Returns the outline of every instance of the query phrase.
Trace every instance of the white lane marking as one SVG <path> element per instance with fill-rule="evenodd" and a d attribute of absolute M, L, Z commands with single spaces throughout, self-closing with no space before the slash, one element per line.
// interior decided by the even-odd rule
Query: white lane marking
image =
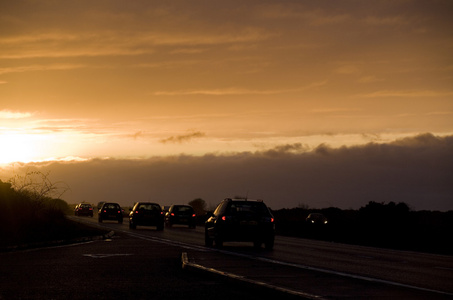
<path fill-rule="evenodd" d="M 108 257 L 125 256 L 130 256 L 134 254 L 123 254 L 119 253 L 117 254 L 83 254 L 83 256 L 94 258 L 104 258 Z"/>
<path fill-rule="evenodd" d="M 336 271 L 307 266 L 290 263 L 269 259 L 262 257 L 254 257 L 250 256 L 250 258 L 271 263 L 283 265 L 309 270 L 330 274 L 336 275 L 338 276 L 356 279 L 363 280 L 376 283 L 380 283 L 395 286 L 412 289 L 439 294 L 445 294 L 443 295 L 453 296 L 453 293 L 425 288 L 386 280 L 357 275 Z"/>
<path fill-rule="evenodd" d="M 182 252 L 182 262 L 183 268 L 191 267 L 195 268 L 216 274 L 230 278 L 257 285 L 266 287 L 275 290 L 289 294 L 303 297 L 307 299 L 316 299 L 323 300 L 324 298 L 320 296 L 303 292 L 281 287 L 273 285 L 263 282 L 251 279 L 231 273 L 218 270 L 213 268 L 209 268 L 201 265 L 189 262 L 186 252 Z"/>

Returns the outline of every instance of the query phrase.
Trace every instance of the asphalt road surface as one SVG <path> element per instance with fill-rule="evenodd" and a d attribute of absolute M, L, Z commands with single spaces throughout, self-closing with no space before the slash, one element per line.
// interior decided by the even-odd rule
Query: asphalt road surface
<path fill-rule="evenodd" d="M 74 219 L 115 231 L 113 239 L 70 246 L 0 254 L 0 299 L 59 299 L 63 298 L 78 299 L 110 299 L 117 298 L 138 299 L 177 299 L 214 297 L 218 299 L 271 297 L 274 293 L 279 299 L 290 298 L 327 299 L 347 298 L 356 299 L 364 298 L 380 299 L 384 298 L 407 299 L 453 299 L 453 257 L 402 251 L 398 251 L 331 243 L 297 238 L 277 237 L 274 250 L 254 249 L 251 243 L 226 243 L 222 249 L 204 247 L 204 228 L 191 229 L 181 226 L 168 227 L 162 232 L 156 231 L 154 227 L 139 227 L 135 230 L 130 230 L 127 223 L 106 222 L 98 224 L 96 218 L 79 217 Z M 182 257 L 185 263 L 182 269 Z"/>

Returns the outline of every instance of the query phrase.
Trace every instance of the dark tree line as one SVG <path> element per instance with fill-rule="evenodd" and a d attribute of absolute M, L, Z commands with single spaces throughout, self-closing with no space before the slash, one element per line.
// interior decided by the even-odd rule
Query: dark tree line
<path fill-rule="evenodd" d="M 276 221 L 277 234 L 319 239 L 334 242 L 356 244 L 368 246 L 437 253 L 453 255 L 453 247 L 450 236 L 453 231 L 453 211 L 444 212 L 434 211 L 411 211 L 406 203 L 396 203 L 392 202 L 386 203 L 371 202 L 358 210 L 342 210 L 337 208 L 313 209 L 304 208 L 282 209 L 273 211 Z M 328 223 L 324 226 L 312 227 L 306 221 L 306 217 L 313 212 L 322 213 L 327 217 Z"/>

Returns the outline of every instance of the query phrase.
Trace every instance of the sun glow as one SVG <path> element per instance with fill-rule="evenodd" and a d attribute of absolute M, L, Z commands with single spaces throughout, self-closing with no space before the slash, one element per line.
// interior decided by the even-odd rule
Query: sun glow
<path fill-rule="evenodd" d="M 37 134 L 22 133 L 12 132 L 5 132 L 0 134 L 0 164 L 6 164 L 16 162 L 29 162 L 41 159 L 42 152 L 41 149 L 41 144 L 45 138 Z"/>

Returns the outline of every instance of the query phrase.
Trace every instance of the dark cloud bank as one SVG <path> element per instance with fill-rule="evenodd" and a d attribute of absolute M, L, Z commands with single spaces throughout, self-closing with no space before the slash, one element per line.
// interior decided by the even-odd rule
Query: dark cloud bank
<path fill-rule="evenodd" d="M 266 151 L 221 155 L 158 157 L 140 160 L 122 160 L 114 159 L 67 163 L 57 162 L 45 165 L 27 165 L 27 169 L 38 167 L 50 172 L 52 179 L 65 181 L 72 189 L 63 196 L 69 203 L 88 201 L 94 203 L 101 201 L 116 201 L 126 206 L 131 205 L 136 201 L 150 200 L 165 205 L 173 203 L 186 203 L 196 198 L 202 198 L 210 205 L 216 205 L 222 198 L 248 194 L 249 198 L 264 199 L 273 209 L 290 208 L 305 204 L 312 208 L 338 207 L 344 209 L 358 209 L 370 201 L 383 202 L 405 202 L 414 210 L 453 210 L 453 136 L 439 137 L 429 133 L 384 144 L 371 143 L 363 146 L 336 148 L 320 145 L 314 151 L 304 152 L 305 147 L 301 144 L 285 145 Z"/>

